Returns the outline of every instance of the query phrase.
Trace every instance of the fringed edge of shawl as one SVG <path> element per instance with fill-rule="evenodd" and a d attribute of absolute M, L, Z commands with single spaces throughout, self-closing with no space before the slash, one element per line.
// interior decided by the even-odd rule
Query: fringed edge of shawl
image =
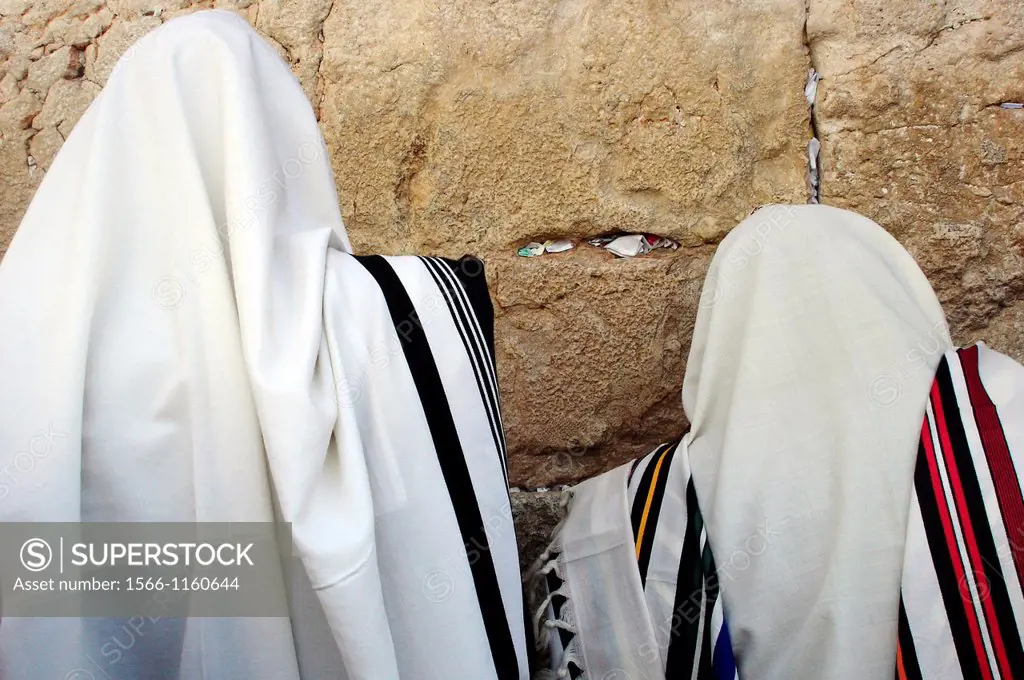
<path fill-rule="evenodd" d="M 534 607 L 535 611 L 532 620 L 536 648 L 545 667 L 536 674 L 537 680 L 560 680 L 574 677 L 578 680 L 584 680 L 588 678 L 579 647 L 573 603 L 565 580 L 561 546 L 562 532 L 573 496 L 573 489 L 567 489 L 562 492 L 560 503 L 561 519 L 552 531 L 550 543 L 526 573 L 524 581 L 531 596 L 540 600 Z M 548 583 L 548 578 L 552 571 L 562 584 L 552 591 Z M 565 599 L 556 615 L 553 603 L 555 596 Z M 572 635 L 571 639 L 564 643 L 559 631 L 564 631 Z M 570 663 L 582 673 L 573 676 L 569 668 Z"/>

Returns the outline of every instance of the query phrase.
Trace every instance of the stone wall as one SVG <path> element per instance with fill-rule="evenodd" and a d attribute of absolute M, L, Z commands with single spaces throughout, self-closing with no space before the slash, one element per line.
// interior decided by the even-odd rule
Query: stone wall
<path fill-rule="evenodd" d="M 679 394 L 698 292 L 714 246 L 731 227 L 762 203 L 809 200 L 807 146 L 813 134 L 821 140 L 821 201 L 862 211 L 888 228 L 916 255 L 938 291 L 959 341 L 980 338 L 1024 361 L 1024 111 L 1000 106 L 1024 100 L 1024 4 L 1018 1 L 748 0 L 736 4 L 693 0 L 403 0 L 390 2 L 339 0 L 242 0 L 221 4 L 240 11 L 281 50 L 315 105 L 333 160 L 344 217 L 360 252 L 478 254 L 485 258 L 496 306 L 498 357 L 514 484 L 528 489 L 578 480 L 650 449 L 685 428 Z M 53 156 L 130 42 L 170 17 L 209 5 L 178 0 L 0 0 L 0 249 L 5 247 Z M 645 231 L 675 238 L 683 247 L 623 261 L 591 246 L 532 259 L 515 257 L 517 246 L 557 236 L 579 240 L 614 231 Z M 804 89 L 812 65 L 821 75 L 815 106 L 809 109 Z"/>

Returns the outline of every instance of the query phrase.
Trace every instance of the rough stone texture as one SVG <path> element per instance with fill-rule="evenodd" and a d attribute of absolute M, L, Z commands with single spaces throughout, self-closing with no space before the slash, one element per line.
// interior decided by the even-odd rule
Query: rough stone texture
<path fill-rule="evenodd" d="M 672 253 L 663 251 L 632 260 L 617 259 L 598 248 L 584 247 L 573 253 L 527 259 L 497 255 L 489 261 L 488 276 L 496 306 L 496 348 L 508 439 L 515 453 L 510 460 L 510 477 L 526 487 L 576 481 L 640 455 L 683 431 L 686 423 L 681 406 L 681 382 L 700 289 L 713 249 L 709 246 Z"/>
<path fill-rule="evenodd" d="M 811 0 L 807 30 L 815 67 L 822 75 L 815 112 L 815 124 L 822 141 L 822 201 L 865 213 L 886 227 L 916 256 L 943 303 L 956 340 L 962 343 L 981 339 L 1021 361 L 1024 356 L 1024 111 L 999 108 L 1003 102 L 1024 102 L 1024 5 L 1017 0 L 971 0 L 931 3 L 900 3 L 898 12 L 888 1 Z"/>
<path fill-rule="evenodd" d="M 560 506 L 561 493 L 552 491 L 542 492 L 515 492 L 511 492 L 511 504 L 516 533 L 522 571 L 525 575 L 547 547 L 553 530 L 562 517 L 562 510 Z"/>
<path fill-rule="evenodd" d="M 409 0 L 402 2 L 337 2 L 325 25 L 322 119 L 342 191 L 342 205 L 356 244 L 376 251 L 463 250 L 491 253 L 538 236 L 595 235 L 610 231 L 651 231 L 695 244 L 719 238 L 756 204 L 782 200 L 806 201 L 804 150 L 808 135 L 808 112 L 801 94 L 808 62 L 802 42 L 803 6 L 789 0 L 748 3 L 736 7 L 702 2 L 631 2 L 627 0 L 497 0 L 491 3 Z"/>
<path fill-rule="evenodd" d="M 215 4 L 242 12 L 283 55 L 315 105 L 334 163 L 343 212 L 355 244 L 362 252 L 480 254 L 486 259 L 496 307 L 497 351 L 514 484 L 528 488 L 578 480 L 631 458 L 686 428 L 678 399 L 699 287 L 715 243 L 754 207 L 771 201 L 807 201 L 805 148 L 812 132 L 802 85 L 811 62 L 823 74 L 812 123 L 823 143 L 821 192 L 824 201 L 861 211 L 882 223 L 911 249 L 937 288 L 959 340 L 981 339 L 1024 360 L 1024 164 L 1024 112 L 998 108 L 998 103 L 1024 101 L 1024 6 L 1016 0 L 970 0 L 923 3 L 864 0 L 757 0 L 735 3 L 604 0 L 402 0 L 229 0 Z M 0 256 L 61 143 L 133 41 L 168 18 L 215 3 L 182 0 L 0 0 Z M 616 230 L 653 232 L 679 239 L 682 249 L 621 261 L 588 247 L 535 259 L 516 258 L 513 250 L 529 240 L 568 235 L 576 240 Z"/>
<path fill-rule="evenodd" d="M 0 0 L 0 176 L 0 257 L 4 253 L 39 181 L 74 125 L 101 88 L 117 60 L 133 42 L 167 18 L 191 9 L 189 3 L 131 0 L 104 3 L 100 0 Z M 235 5 L 241 7 L 249 4 L 243 0 Z"/>
<path fill-rule="evenodd" d="M 537 561 L 549 544 L 553 530 L 563 516 L 560 492 L 511 492 L 511 503 L 519 551 L 520 565 L 524 580 L 524 594 L 526 607 L 531 616 L 536 612 L 546 593 L 543 580 L 531 572 Z"/>

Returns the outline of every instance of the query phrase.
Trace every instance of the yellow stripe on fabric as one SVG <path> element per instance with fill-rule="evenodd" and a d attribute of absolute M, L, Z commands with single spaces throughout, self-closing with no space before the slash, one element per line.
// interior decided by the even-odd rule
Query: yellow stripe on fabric
<path fill-rule="evenodd" d="M 658 479 L 662 463 L 670 447 L 666 447 L 659 457 L 653 474 L 639 528 L 637 533 L 636 544 L 636 554 L 638 560 L 639 558 L 644 534 L 647 521 Z"/>

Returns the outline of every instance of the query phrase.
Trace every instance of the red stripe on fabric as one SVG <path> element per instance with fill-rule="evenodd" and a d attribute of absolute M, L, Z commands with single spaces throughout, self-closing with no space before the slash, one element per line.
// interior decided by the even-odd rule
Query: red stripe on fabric
<path fill-rule="evenodd" d="M 972 569 L 972 575 L 977 579 L 987 579 L 984 562 L 981 557 L 967 505 L 948 430 L 943 406 L 937 381 L 932 386 L 931 397 L 936 425 L 946 470 L 949 478 Z M 1001 675 L 1008 678 L 1012 675 L 1002 635 L 991 598 L 982 596 L 979 589 L 979 596 L 991 636 Z"/>
<path fill-rule="evenodd" d="M 922 442 L 924 446 L 933 488 L 935 492 L 937 508 L 946 538 L 947 546 L 958 584 L 965 583 L 966 576 L 961 554 L 959 550 L 948 506 L 948 500 L 939 474 L 932 436 L 928 426 L 929 420 L 926 415 L 922 428 Z M 965 615 L 969 626 L 977 660 L 986 680 L 992 680 L 992 674 L 981 636 L 979 621 L 973 607 L 964 602 Z M 933 387 L 933 401 L 937 394 Z"/>
<path fill-rule="evenodd" d="M 958 351 L 972 407 L 1001 512 L 1020 586 L 1024 590 L 1024 523 L 1024 504 L 1018 479 L 996 408 L 989 397 L 981 381 L 978 360 L 979 348 L 975 345 Z"/>

